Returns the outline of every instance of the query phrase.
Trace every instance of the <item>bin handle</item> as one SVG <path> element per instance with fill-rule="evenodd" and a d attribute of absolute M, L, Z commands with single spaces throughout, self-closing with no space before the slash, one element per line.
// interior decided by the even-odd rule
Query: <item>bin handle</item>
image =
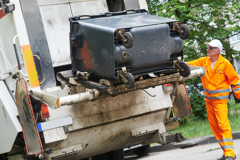
<path fill-rule="evenodd" d="M 113 12 L 112 15 L 123 15 L 127 14 L 126 10 L 118 12 Z"/>
<path fill-rule="evenodd" d="M 106 17 L 111 16 L 114 14 L 112 12 L 108 12 L 104 14 L 106 15 L 104 16 L 108 16 Z"/>
<path fill-rule="evenodd" d="M 105 13 L 101 13 L 98 15 L 92 15 L 91 18 L 95 18 L 104 17 L 108 17 L 113 15 L 113 13 L 111 12 L 107 12 Z"/>
<path fill-rule="evenodd" d="M 137 13 L 138 11 L 138 9 L 129 9 L 131 10 L 126 10 L 127 14 L 130 12 Z"/>
<path fill-rule="evenodd" d="M 82 17 L 91 18 L 91 16 L 89 15 L 82 15 L 77 17 L 75 17 L 81 19 Z"/>
<path fill-rule="evenodd" d="M 41 65 L 40 61 L 40 57 L 36 55 L 33 55 L 34 58 L 35 56 L 38 60 L 38 61 L 40 68 L 43 79 L 40 83 L 39 81 L 40 85 L 44 83 L 45 81 L 44 75 L 43 74 Z"/>
<path fill-rule="evenodd" d="M 143 12 L 147 12 L 148 13 L 148 11 L 145 10 L 145 9 L 130 9 L 130 10 L 125 10 L 127 12 L 127 14 L 129 14 L 129 12 L 133 12 L 133 13 L 143 13 Z M 131 13 L 130 14 L 131 14 Z"/>

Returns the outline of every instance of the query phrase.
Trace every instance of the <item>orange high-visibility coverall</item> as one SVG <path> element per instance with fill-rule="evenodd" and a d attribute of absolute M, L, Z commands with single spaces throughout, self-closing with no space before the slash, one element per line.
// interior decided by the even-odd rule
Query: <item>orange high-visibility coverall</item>
<path fill-rule="evenodd" d="M 210 126 L 223 151 L 225 157 L 229 156 L 233 157 L 235 156 L 233 143 L 230 124 L 229 123 L 227 115 L 228 113 L 227 103 L 229 95 L 230 89 L 230 85 L 232 85 L 232 89 L 236 97 L 240 99 L 240 87 L 239 78 L 231 63 L 226 59 L 219 54 L 219 57 L 212 70 L 211 69 L 211 61 L 209 57 L 204 57 L 187 63 L 190 65 L 204 67 L 206 68 L 206 76 L 201 77 L 203 85 L 206 104 L 207 113 Z"/>

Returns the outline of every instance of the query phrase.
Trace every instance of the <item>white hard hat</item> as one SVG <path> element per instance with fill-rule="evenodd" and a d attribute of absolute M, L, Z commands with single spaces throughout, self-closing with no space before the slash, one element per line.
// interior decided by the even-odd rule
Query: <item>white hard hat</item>
<path fill-rule="evenodd" d="M 218 47 L 220 50 L 221 52 L 222 48 L 222 44 L 219 40 L 215 39 L 210 42 L 203 43 L 209 45 L 213 47 Z"/>

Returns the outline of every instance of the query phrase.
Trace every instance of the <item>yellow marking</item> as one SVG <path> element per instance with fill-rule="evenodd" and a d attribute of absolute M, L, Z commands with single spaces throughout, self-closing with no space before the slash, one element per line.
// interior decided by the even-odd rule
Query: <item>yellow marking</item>
<path fill-rule="evenodd" d="M 30 71 L 31 78 L 33 81 L 31 84 L 31 86 L 32 88 L 37 87 L 40 85 L 39 82 L 35 67 L 34 65 L 34 69 L 32 69 L 31 73 Z"/>
<path fill-rule="evenodd" d="M 57 101 L 57 106 L 60 107 L 60 102 L 58 98 Z"/>
<path fill-rule="evenodd" d="M 30 45 L 25 45 L 21 46 L 25 62 L 27 70 L 27 71 L 29 78 L 30 84 L 32 88 L 40 86 L 38 78 L 36 69 L 34 61 L 33 56 Z"/>

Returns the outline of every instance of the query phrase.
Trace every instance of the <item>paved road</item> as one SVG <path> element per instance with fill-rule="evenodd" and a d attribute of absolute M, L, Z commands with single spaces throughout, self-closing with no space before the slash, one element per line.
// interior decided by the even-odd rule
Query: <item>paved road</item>
<path fill-rule="evenodd" d="M 201 145 L 189 148 L 183 149 L 178 148 L 176 149 L 165 151 L 159 152 L 155 152 L 151 153 L 148 155 L 143 157 L 131 156 L 127 156 L 126 155 L 125 160 L 216 160 L 216 159 L 221 157 L 223 152 L 222 151 L 219 146 L 218 143 L 211 143 L 209 144 Z M 234 140 L 234 144 L 236 156 L 237 156 L 237 160 L 240 160 L 240 139 L 236 139 L 238 140 Z"/>

